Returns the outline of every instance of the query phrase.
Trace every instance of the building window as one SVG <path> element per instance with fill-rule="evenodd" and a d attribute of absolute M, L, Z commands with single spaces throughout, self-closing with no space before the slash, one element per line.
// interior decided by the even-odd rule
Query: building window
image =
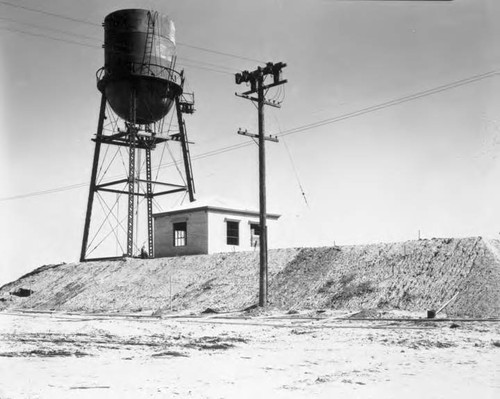
<path fill-rule="evenodd" d="M 250 223 L 250 243 L 251 247 L 258 247 L 260 244 L 260 225 L 256 223 Z"/>
<path fill-rule="evenodd" d="M 235 221 L 226 221 L 227 231 L 227 245 L 233 245 L 238 246 L 239 244 L 239 222 Z"/>
<path fill-rule="evenodd" d="M 180 222 L 176 223 L 173 223 L 173 243 L 175 247 L 186 246 L 187 238 L 187 223 L 185 222 Z"/>

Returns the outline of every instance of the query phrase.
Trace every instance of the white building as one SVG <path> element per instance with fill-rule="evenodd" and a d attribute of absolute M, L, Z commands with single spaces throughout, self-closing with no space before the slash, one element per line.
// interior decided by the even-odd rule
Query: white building
<path fill-rule="evenodd" d="M 185 206 L 153 215 L 154 223 L 154 257 L 164 257 L 238 251 L 250 251 L 258 247 L 260 235 L 259 220 L 259 212 L 251 210 L 229 207 L 219 202 L 205 203 L 196 201 Z M 277 220 L 281 215 L 267 213 L 267 222 Z"/>

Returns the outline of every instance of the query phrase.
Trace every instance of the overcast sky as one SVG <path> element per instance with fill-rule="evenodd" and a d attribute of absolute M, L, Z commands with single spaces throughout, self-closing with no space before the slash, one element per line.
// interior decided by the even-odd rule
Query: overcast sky
<path fill-rule="evenodd" d="M 284 78 L 288 79 L 282 109 L 266 108 L 266 133 L 274 134 L 323 121 L 323 125 L 284 136 L 278 144 L 268 142 L 268 209 L 283 216 L 270 232 L 272 247 L 368 243 L 417 239 L 419 229 L 423 238 L 475 236 L 499 237 L 500 227 L 500 169 L 498 160 L 500 137 L 500 78 L 487 74 L 500 68 L 499 24 L 500 2 L 493 0 L 457 0 L 450 2 L 407 1 L 263 0 L 254 1 L 224 0 L 141 1 L 11 0 L 16 7 L 0 2 L 0 129 L 1 133 L 0 198 L 0 284 L 43 264 L 76 261 L 79 257 L 94 144 L 90 140 L 96 130 L 100 96 L 95 84 L 95 73 L 103 64 L 103 30 L 100 25 L 108 13 L 121 8 L 150 8 L 171 16 L 175 23 L 179 61 L 184 62 L 190 88 L 195 92 L 197 113 L 186 118 L 192 146 L 193 166 L 198 198 L 217 197 L 258 208 L 257 148 L 254 144 L 195 160 L 202 154 L 249 141 L 235 132 L 241 127 L 257 131 L 257 112 L 250 102 L 235 97 L 233 92 L 245 89 L 234 84 L 233 72 L 258 67 L 258 61 L 285 61 Z M 442 86 L 446 87 L 412 100 L 381 107 L 340 121 L 335 118 Z M 240 56 L 232 57 L 188 47 L 194 46 Z M 58 18 L 50 13 L 88 21 L 84 23 Z M 298 182 L 302 185 L 309 205 L 303 199 Z M 53 193 L 39 194 L 51 189 L 62 189 Z"/>

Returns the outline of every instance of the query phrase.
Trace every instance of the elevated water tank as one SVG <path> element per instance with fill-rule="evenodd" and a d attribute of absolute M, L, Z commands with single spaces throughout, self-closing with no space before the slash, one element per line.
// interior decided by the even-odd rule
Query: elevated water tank
<path fill-rule="evenodd" d="M 116 11 L 108 15 L 104 20 L 105 40 L 104 46 L 105 52 L 105 65 L 97 72 L 98 88 L 106 97 L 111 107 L 116 114 L 127 121 L 142 124 L 148 124 L 158 121 L 168 113 L 173 104 L 175 97 L 182 93 L 182 76 L 174 70 L 175 62 L 175 30 L 173 22 L 168 16 L 152 11 L 140 9 L 127 9 Z"/>

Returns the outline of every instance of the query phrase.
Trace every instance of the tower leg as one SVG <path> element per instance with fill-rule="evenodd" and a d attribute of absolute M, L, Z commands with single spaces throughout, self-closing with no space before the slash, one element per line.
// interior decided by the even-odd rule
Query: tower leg
<path fill-rule="evenodd" d="M 136 95 L 135 90 L 132 90 L 130 101 L 130 112 L 132 123 L 128 126 L 129 144 L 129 165 L 128 188 L 128 210 L 127 233 L 127 256 L 132 257 L 134 249 L 134 211 L 135 189 L 135 165 L 136 143 L 136 137 L 137 129 L 135 125 L 136 105 Z"/>
<path fill-rule="evenodd" d="M 102 135 L 103 127 L 105 116 L 106 99 L 103 93 L 101 100 L 100 110 L 98 124 L 95 142 L 94 155 L 93 162 L 87 207 L 82 244 L 80 258 L 80 262 L 86 261 L 86 256 L 88 241 L 90 224 L 92 212 L 96 183 L 97 174 L 99 162 L 101 143 L 100 139 Z"/>
<path fill-rule="evenodd" d="M 151 151 L 149 148 L 145 150 L 146 154 L 146 178 L 147 182 L 146 184 L 146 188 L 147 212 L 148 238 L 148 251 L 149 257 L 154 257 L 153 234 L 153 222 L 152 213 L 153 215 L 152 204 L 153 198 L 152 187 L 151 180 L 152 182 L 151 169 Z"/>

